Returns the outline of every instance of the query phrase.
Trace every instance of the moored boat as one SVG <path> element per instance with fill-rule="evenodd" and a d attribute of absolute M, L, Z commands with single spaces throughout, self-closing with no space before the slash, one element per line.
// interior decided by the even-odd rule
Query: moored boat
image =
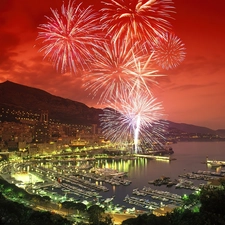
<path fill-rule="evenodd" d="M 208 162 L 211 167 L 218 167 L 223 166 L 223 163 L 219 161 L 213 160 L 215 161 L 212 161 Z"/>

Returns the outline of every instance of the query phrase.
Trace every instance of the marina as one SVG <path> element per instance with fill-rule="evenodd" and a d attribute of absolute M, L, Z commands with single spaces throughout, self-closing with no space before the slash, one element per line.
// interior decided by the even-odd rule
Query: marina
<path fill-rule="evenodd" d="M 36 183 L 33 189 L 42 195 L 46 194 L 50 196 L 61 195 L 60 199 L 83 202 L 87 200 L 93 204 L 100 204 L 104 203 L 110 204 L 114 201 L 115 197 L 103 197 L 103 192 L 110 192 L 110 188 L 106 185 L 110 185 L 114 188 L 121 185 L 124 186 L 131 185 L 132 181 L 128 179 L 128 176 L 126 172 L 119 172 L 118 170 L 109 168 L 95 169 L 89 166 L 81 164 L 79 168 L 79 173 L 76 169 L 66 173 L 62 173 L 49 168 L 49 165 L 45 165 L 41 164 L 36 167 L 35 172 L 31 172 L 40 177 L 46 177 L 46 174 L 51 175 L 48 183 L 44 184 L 41 182 Z M 132 189 L 132 193 L 125 196 L 123 200 L 125 204 L 125 208 L 129 208 L 129 205 L 134 205 L 136 208 L 144 210 L 153 210 L 164 205 L 172 204 L 177 207 L 182 205 L 182 195 L 177 194 L 170 191 L 157 190 L 145 185 L 145 187 Z M 152 181 L 148 181 L 148 184 L 159 187 L 160 186 L 165 186 L 168 188 L 174 186 L 175 189 L 187 189 L 191 191 L 198 191 L 207 183 L 201 183 L 198 185 L 194 184 L 194 180 L 208 181 L 209 179 L 224 177 L 225 171 L 216 172 L 208 170 L 197 170 L 199 171 L 180 174 L 177 179 L 172 180 L 170 177 L 162 176 Z M 121 209 L 124 209 L 124 205 L 120 205 Z M 55 182 L 51 181 L 52 178 Z M 56 168 L 53 165 L 52 168 Z"/>
<path fill-rule="evenodd" d="M 105 204 L 115 206 L 122 212 L 133 209 L 149 212 L 164 205 L 172 205 L 177 206 L 182 205 L 182 196 L 185 194 L 190 194 L 197 191 L 205 185 L 211 180 L 223 178 L 225 174 L 225 170 L 223 170 L 223 166 L 215 167 L 201 163 L 205 156 L 206 151 L 198 155 L 189 151 L 191 150 L 195 151 L 195 147 L 189 145 L 197 144 L 198 153 L 200 144 L 204 145 L 204 150 L 207 143 L 187 143 L 188 151 L 185 151 L 185 143 L 174 144 L 174 148 L 178 148 L 175 152 L 173 157 L 177 160 L 160 160 L 151 158 L 137 157 L 131 157 L 125 160 L 118 158 L 84 160 L 74 161 L 76 160 L 62 161 L 50 160 L 26 162 L 17 163 L 13 167 L 15 171 L 21 172 L 28 177 L 28 182 L 32 182 L 31 174 L 38 177 L 43 181 L 40 180 L 32 185 L 32 192 L 45 196 L 50 196 L 55 201 L 69 201 L 82 202 L 86 204 Z M 219 155 L 211 155 L 207 152 L 208 158 L 213 158 L 218 160 L 222 159 L 223 152 Z"/>

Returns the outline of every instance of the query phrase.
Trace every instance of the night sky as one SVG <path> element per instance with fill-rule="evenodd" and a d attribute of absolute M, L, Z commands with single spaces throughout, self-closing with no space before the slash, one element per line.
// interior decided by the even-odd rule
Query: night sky
<path fill-rule="evenodd" d="M 169 120 L 174 122 L 185 123 L 208 127 L 214 129 L 225 128 L 225 21 L 225 0 L 219 0 L 215 1 L 211 0 L 174 0 L 175 11 L 174 18 L 171 22 L 174 33 L 181 39 L 185 46 L 186 50 L 186 58 L 179 66 L 174 69 L 165 72 L 166 77 L 159 82 L 160 90 L 157 97 L 162 102 Z M 0 0 L 0 83 L 8 80 L 17 83 L 44 90 L 54 95 L 82 102 L 89 106 L 98 107 L 96 99 L 91 99 L 87 92 L 82 89 L 81 84 L 81 79 L 78 75 L 62 74 L 55 69 L 49 61 L 43 59 L 43 54 L 37 51 L 41 48 L 36 40 L 39 31 L 37 27 L 46 22 L 45 15 L 52 16 L 50 9 L 60 9 L 62 2 L 61 0 L 41 0 L 37 1 L 23 0 Z M 85 0 L 83 6 L 93 5 L 98 9 L 101 7 L 100 0 Z"/>

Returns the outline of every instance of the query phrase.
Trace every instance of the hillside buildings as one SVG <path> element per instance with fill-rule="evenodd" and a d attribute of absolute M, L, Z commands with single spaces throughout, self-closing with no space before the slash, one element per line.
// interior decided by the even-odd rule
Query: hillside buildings
<path fill-rule="evenodd" d="M 102 135 L 101 128 L 96 124 L 87 125 L 69 124 L 60 123 L 51 119 L 47 110 L 40 111 L 40 114 L 28 112 L 11 110 L 11 111 L 2 108 L 0 115 L 0 151 L 18 151 L 23 152 L 31 156 L 37 154 L 51 154 L 52 152 L 69 151 L 77 149 L 100 147 L 106 145 L 106 143 Z M 190 141 L 200 141 L 225 140 L 223 138 L 209 134 L 187 133 L 174 129 L 170 128 L 168 133 L 166 135 L 167 142 Z"/>
<path fill-rule="evenodd" d="M 97 146 L 101 145 L 103 140 L 100 128 L 95 124 L 88 126 L 81 125 L 77 125 L 54 123 L 50 121 L 48 115 L 48 111 L 41 111 L 40 115 L 39 120 L 35 120 L 23 119 L 19 123 L 13 122 L 0 122 L 0 151 L 15 151 L 26 152 L 30 156 L 37 154 L 51 154 L 52 152 L 56 152 L 65 151 L 72 148 L 79 148 L 91 146 Z"/>

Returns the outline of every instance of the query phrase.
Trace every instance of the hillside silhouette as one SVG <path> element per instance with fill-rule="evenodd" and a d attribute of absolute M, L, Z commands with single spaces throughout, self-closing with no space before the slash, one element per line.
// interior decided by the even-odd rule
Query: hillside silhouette
<path fill-rule="evenodd" d="M 99 116 L 103 111 L 102 109 L 98 109 L 91 107 L 89 107 L 83 103 L 67 99 L 61 97 L 55 96 L 43 90 L 19 84 L 10 81 L 6 81 L 0 84 L 0 106 L 6 110 L 11 111 L 22 111 L 35 113 L 39 114 L 43 110 L 48 110 L 49 116 L 52 120 L 57 121 L 61 123 L 74 124 L 78 124 L 89 125 L 94 123 L 99 124 Z M 211 134 L 216 135 L 216 134 L 225 136 L 225 129 L 213 130 L 209 128 L 183 123 L 178 123 L 170 121 L 166 121 L 168 122 L 169 131 L 174 129 L 180 132 L 193 133 Z M 12 116 L 7 118 L 3 116 L 0 121 L 11 121 L 9 120 L 17 121 Z"/>

